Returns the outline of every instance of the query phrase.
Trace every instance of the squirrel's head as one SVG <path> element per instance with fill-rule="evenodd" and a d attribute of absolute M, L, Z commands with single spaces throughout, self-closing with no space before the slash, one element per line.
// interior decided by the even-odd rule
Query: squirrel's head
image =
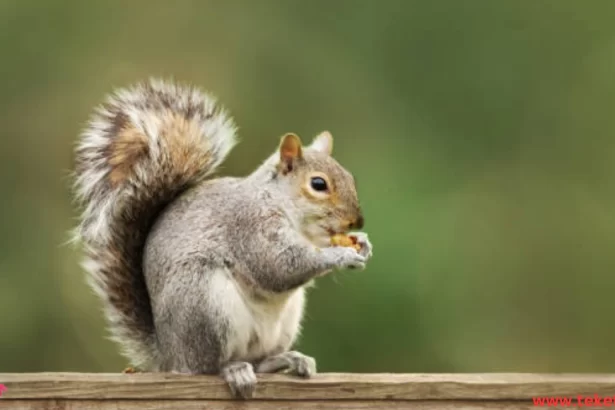
<path fill-rule="evenodd" d="M 310 145 L 304 147 L 299 137 L 294 134 L 287 134 L 282 138 L 277 156 L 276 179 L 292 189 L 295 212 L 302 230 L 307 237 L 319 246 L 326 246 L 333 234 L 362 229 L 364 222 L 353 176 L 332 157 L 333 138 L 329 132 L 325 131 L 317 136 Z"/>

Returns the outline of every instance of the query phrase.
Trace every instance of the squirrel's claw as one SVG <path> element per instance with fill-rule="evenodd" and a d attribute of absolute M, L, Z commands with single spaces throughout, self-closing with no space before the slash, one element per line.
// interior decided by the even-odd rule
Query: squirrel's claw
<path fill-rule="evenodd" d="M 316 362 L 313 358 L 296 351 L 289 351 L 284 353 L 270 357 L 261 362 L 257 367 L 257 372 L 262 373 L 274 373 L 282 371 L 291 374 L 306 378 L 309 378 L 316 373 Z"/>
<path fill-rule="evenodd" d="M 316 362 L 314 358 L 304 355 L 298 352 L 287 352 L 290 353 L 294 353 L 296 356 L 292 358 L 293 366 L 291 372 L 297 375 L 305 378 L 309 378 L 313 376 L 316 372 Z"/>
<path fill-rule="evenodd" d="M 257 380 L 252 365 L 247 362 L 233 362 L 226 365 L 222 370 L 221 375 L 230 387 L 231 392 L 235 398 L 242 399 L 248 399 L 252 398 L 256 386 Z"/>

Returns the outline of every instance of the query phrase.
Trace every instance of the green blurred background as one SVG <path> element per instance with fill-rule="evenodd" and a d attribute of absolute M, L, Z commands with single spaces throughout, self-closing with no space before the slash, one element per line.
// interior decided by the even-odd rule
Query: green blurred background
<path fill-rule="evenodd" d="M 68 190 L 74 140 L 94 107 L 111 90 L 154 75 L 194 83 L 217 94 L 239 123 L 242 141 L 225 164 L 225 174 L 248 174 L 275 148 L 280 135 L 290 130 L 308 139 L 325 128 L 334 133 L 336 157 L 356 174 L 375 255 L 365 272 L 344 272 L 322 279 L 311 292 L 300 349 L 318 358 L 320 371 L 390 372 L 575 371 L 615 371 L 614 269 L 615 256 L 615 2 L 546 0 L 326 1 L 57 1 L 1 0 L 0 5 L 0 345 L 0 372 L 35 371 L 121 371 L 126 363 L 107 339 L 99 302 L 85 285 L 77 250 L 65 245 L 76 216 Z"/>

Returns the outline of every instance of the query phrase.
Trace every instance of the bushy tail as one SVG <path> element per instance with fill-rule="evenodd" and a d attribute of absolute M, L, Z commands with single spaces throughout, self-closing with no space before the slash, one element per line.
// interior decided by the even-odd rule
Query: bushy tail
<path fill-rule="evenodd" d="M 102 298 L 113 339 L 122 346 L 123 353 L 134 366 L 153 370 L 156 366 L 157 351 L 154 326 L 149 297 L 142 271 L 142 253 L 147 235 L 158 213 L 184 189 L 202 180 L 215 170 L 236 143 L 234 122 L 212 97 L 196 89 L 158 80 L 150 80 L 130 88 L 119 90 L 97 109 L 87 127 L 81 135 L 76 150 L 75 186 L 76 196 L 83 210 L 76 238 L 84 244 L 86 255 L 84 266 L 89 275 L 89 281 L 96 293 Z"/>

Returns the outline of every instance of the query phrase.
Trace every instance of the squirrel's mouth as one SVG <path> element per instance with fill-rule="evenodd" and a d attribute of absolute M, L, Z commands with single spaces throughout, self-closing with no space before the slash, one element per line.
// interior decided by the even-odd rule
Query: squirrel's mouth
<path fill-rule="evenodd" d="M 335 230 L 330 228 L 326 228 L 326 230 L 329 235 L 330 236 L 334 236 L 340 234 L 344 234 L 348 233 L 348 230 Z"/>

